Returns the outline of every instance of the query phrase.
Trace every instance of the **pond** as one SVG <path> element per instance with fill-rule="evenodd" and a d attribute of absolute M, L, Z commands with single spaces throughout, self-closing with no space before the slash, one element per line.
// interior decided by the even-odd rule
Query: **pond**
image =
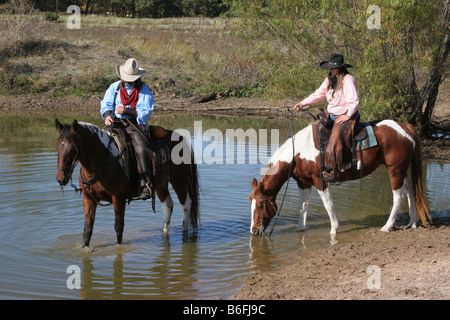
<path fill-rule="evenodd" d="M 192 136 L 198 163 L 201 190 L 200 227 L 197 236 L 182 236 L 182 210 L 176 197 L 169 236 L 162 236 L 163 213 L 160 204 L 156 200 L 156 215 L 151 209 L 151 201 L 136 201 L 127 206 L 125 217 L 124 243 L 116 246 L 113 207 L 99 207 L 90 249 L 81 248 L 84 217 L 81 198 L 69 186 L 62 191 L 56 181 L 56 154 L 54 147 L 57 136 L 53 119 L 38 116 L 1 118 L 0 155 L 0 223 L 2 227 L 0 257 L 0 299 L 229 299 L 243 285 L 245 278 L 254 271 L 274 270 L 301 259 L 306 252 L 330 246 L 329 219 L 316 191 L 312 192 L 306 232 L 296 232 L 299 206 L 297 185 L 290 182 L 280 218 L 271 237 L 250 236 L 250 206 L 247 199 L 253 177 L 259 177 L 267 159 L 288 136 L 290 121 L 271 119 L 189 116 L 153 116 L 152 122 L 170 129 L 186 129 Z M 386 169 L 380 168 L 363 180 L 361 191 L 359 180 L 332 187 L 338 219 L 341 225 L 336 240 L 342 242 L 357 241 L 361 229 L 384 226 L 393 201 Z M 450 215 L 450 186 L 448 180 L 450 165 L 427 161 L 424 165 L 425 191 L 426 201 L 433 217 Z M 232 133 L 245 133 L 256 136 L 258 145 L 251 138 L 231 145 L 227 130 Z M 74 268 L 78 268 L 81 277 L 79 289 L 67 285 Z M 407 224 L 407 204 L 405 199 L 397 224 Z M 78 120 L 91 122 L 102 127 L 100 120 L 80 116 Z M 293 130 L 298 131 L 307 123 L 293 122 Z M 73 181 L 78 184 L 79 165 L 74 172 Z M 60 121 L 68 123 L 74 119 L 63 117 Z"/>

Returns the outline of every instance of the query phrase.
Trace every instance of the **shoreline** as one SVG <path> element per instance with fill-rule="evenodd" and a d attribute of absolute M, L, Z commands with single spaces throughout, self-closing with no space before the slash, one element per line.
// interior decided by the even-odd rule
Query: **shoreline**
<path fill-rule="evenodd" d="M 288 111 L 288 108 L 292 109 L 296 102 L 294 99 L 276 100 L 253 98 L 227 98 L 200 103 L 196 102 L 199 97 L 181 98 L 169 98 L 160 96 L 155 98 L 155 109 L 152 116 L 163 116 L 174 114 L 205 115 L 222 117 L 247 117 L 273 119 L 288 119 L 291 115 Z M 73 114 L 97 117 L 99 113 L 99 107 L 101 99 L 98 95 L 86 95 L 82 97 L 74 95 L 56 96 L 50 92 L 40 94 L 30 94 L 14 96 L 0 96 L 0 114 L 4 116 L 27 115 L 39 114 L 44 116 L 49 115 L 56 116 Z M 439 140 L 434 141 L 428 140 L 422 140 L 422 147 L 423 159 L 446 163 L 450 163 L 450 146 L 447 141 Z M 291 116 L 296 120 L 313 121 L 312 115 L 318 114 L 318 107 L 313 107 L 307 112 L 295 112 Z M 443 104 L 436 111 L 436 117 L 443 119 L 450 119 L 450 108 Z"/>
<path fill-rule="evenodd" d="M 257 272 L 247 277 L 244 285 L 233 298 L 239 300 L 445 300 L 450 299 L 450 218 L 436 219 L 434 226 L 425 228 L 420 226 L 416 229 L 407 229 L 403 225 L 388 233 L 381 232 L 378 227 L 361 230 L 361 238 L 352 243 L 338 244 L 312 252 L 298 259 L 297 263 L 267 273 Z"/>

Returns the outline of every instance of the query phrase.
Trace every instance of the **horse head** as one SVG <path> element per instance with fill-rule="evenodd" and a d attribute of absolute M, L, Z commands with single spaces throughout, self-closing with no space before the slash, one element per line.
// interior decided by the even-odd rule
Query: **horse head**
<path fill-rule="evenodd" d="M 56 142 L 55 147 L 57 154 L 57 172 L 56 179 L 61 187 L 66 185 L 70 181 L 72 174 L 73 170 L 78 163 L 79 145 L 79 139 L 78 134 L 79 126 L 77 120 L 74 120 L 71 125 L 64 125 L 59 122 L 58 119 L 55 119 L 55 123 L 57 131 L 60 135 Z"/>
<path fill-rule="evenodd" d="M 264 184 L 260 181 L 259 183 L 254 177 L 252 184 L 253 190 L 249 196 L 249 200 L 251 203 L 251 223 L 250 232 L 255 235 L 262 235 L 269 224 L 272 218 L 276 215 L 277 211 L 277 206 L 275 202 L 275 198 L 269 191 L 265 189 Z"/>

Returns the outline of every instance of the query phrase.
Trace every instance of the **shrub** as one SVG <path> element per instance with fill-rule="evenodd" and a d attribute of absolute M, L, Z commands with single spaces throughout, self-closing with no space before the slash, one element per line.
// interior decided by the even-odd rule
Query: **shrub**
<path fill-rule="evenodd" d="M 50 22 L 56 22 L 59 20 L 59 16 L 56 13 L 48 11 L 45 14 L 44 19 Z"/>
<path fill-rule="evenodd" d="M 3 20 L 2 31 L 2 35 L 0 38 L 0 53 L 3 58 L 12 56 L 23 55 L 28 55 L 28 50 L 38 47 L 46 31 L 39 14 L 34 9 L 30 2 L 26 0 L 11 2 L 11 15 L 6 15 Z"/>

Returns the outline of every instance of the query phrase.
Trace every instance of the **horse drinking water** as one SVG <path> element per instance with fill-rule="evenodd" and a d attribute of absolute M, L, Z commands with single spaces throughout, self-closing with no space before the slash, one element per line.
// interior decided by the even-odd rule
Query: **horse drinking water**
<path fill-rule="evenodd" d="M 263 234 L 273 217 L 278 214 L 277 209 L 276 198 L 283 184 L 292 177 L 296 182 L 300 190 L 300 212 L 297 230 L 305 230 L 306 219 L 311 189 L 312 185 L 317 189 L 331 221 L 330 235 L 336 235 L 338 224 L 328 182 L 323 182 L 321 178 L 320 151 L 315 146 L 313 135 L 313 126 L 310 124 L 290 138 L 277 150 L 271 158 L 259 182 L 254 178 L 252 184 L 253 190 L 248 197 L 251 202 L 251 223 L 250 232 L 254 234 Z M 385 120 L 371 123 L 378 145 L 357 153 L 357 163 L 363 177 L 369 175 L 382 164 L 386 166 L 388 170 L 393 194 L 393 206 L 386 224 L 380 230 L 387 233 L 394 225 L 402 198 L 406 195 L 408 199 L 410 220 L 408 227 L 416 228 L 417 219 L 420 218 L 425 226 L 427 225 L 427 218 L 431 220 L 429 213 L 424 201 L 422 186 L 422 167 L 420 141 L 413 126 L 390 120 Z M 351 168 L 340 173 L 340 182 L 354 179 Z M 406 173 L 411 166 L 411 179 Z"/>
<path fill-rule="evenodd" d="M 120 155 L 117 147 L 110 135 L 93 124 L 79 122 L 75 119 L 71 125 L 63 125 L 56 118 L 55 123 L 57 130 L 60 134 L 55 147 L 58 154 L 58 169 L 56 179 L 63 188 L 71 179 L 72 173 L 77 163 L 81 163 L 79 182 L 82 187 L 85 220 L 82 246 L 89 246 L 93 230 L 97 205 L 103 200 L 113 204 L 115 217 L 115 229 L 117 236 L 117 243 L 121 245 L 124 226 L 124 219 L 126 203 L 130 195 L 137 197 L 139 189 L 137 183 L 131 183 L 124 167 L 124 162 Z M 198 181 L 197 168 L 195 162 L 175 164 L 170 157 L 173 147 L 179 143 L 186 143 L 180 139 L 176 132 L 168 131 L 167 145 L 169 153 L 159 169 L 159 173 L 155 178 L 156 193 L 161 202 L 164 213 L 163 232 L 168 233 L 173 206 L 173 202 L 168 189 L 169 181 L 183 207 L 184 218 L 183 223 L 183 231 L 188 231 L 190 225 L 195 232 L 197 230 L 199 201 L 198 196 Z M 193 160 L 193 153 L 189 146 L 190 153 Z"/>

